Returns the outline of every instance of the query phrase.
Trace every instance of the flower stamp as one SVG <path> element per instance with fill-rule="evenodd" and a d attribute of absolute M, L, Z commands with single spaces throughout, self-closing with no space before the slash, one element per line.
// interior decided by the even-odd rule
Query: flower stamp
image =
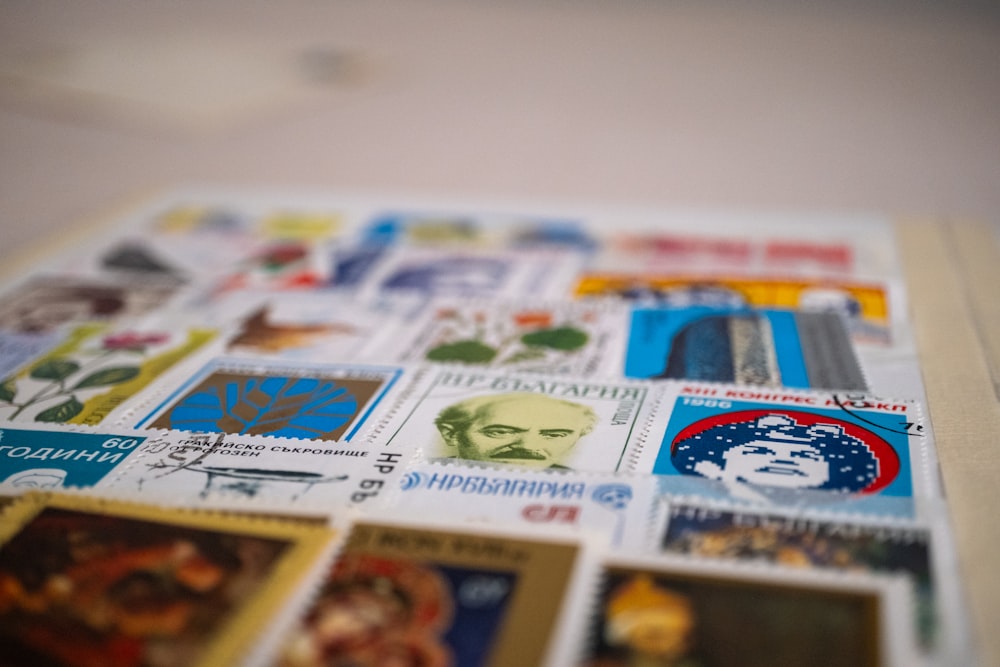
<path fill-rule="evenodd" d="M 531 300 L 510 301 L 438 300 L 427 306 L 425 314 L 407 330 L 413 332 L 402 341 L 394 340 L 392 345 L 383 345 L 382 353 L 401 362 L 456 364 L 471 367 L 583 376 L 616 372 L 621 364 L 623 334 L 627 318 L 625 304 L 563 301 L 538 302 Z"/>
<path fill-rule="evenodd" d="M 193 353 L 215 337 L 216 331 L 207 329 L 157 330 L 107 329 L 106 325 L 90 324 L 77 327 L 58 345 L 15 375 L 5 378 L 0 384 L 0 418 L 16 422 L 68 423 L 97 425 L 165 371 Z"/>

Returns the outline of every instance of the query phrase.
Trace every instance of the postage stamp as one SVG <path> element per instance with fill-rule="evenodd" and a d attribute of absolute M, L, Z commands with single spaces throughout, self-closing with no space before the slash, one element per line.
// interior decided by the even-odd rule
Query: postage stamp
<path fill-rule="evenodd" d="M 145 500 L 192 506 L 215 506 L 215 501 L 227 499 L 230 503 L 238 500 L 255 501 L 257 507 L 271 506 L 278 508 L 307 505 L 324 508 L 328 511 L 371 499 L 398 479 L 405 461 L 399 456 L 355 446 L 347 442 L 304 441 L 300 439 L 218 433 L 192 433 L 181 431 L 138 431 L 147 436 L 136 449 L 136 453 L 108 479 L 106 488 Z"/>
<path fill-rule="evenodd" d="M 597 667 L 643 664 L 734 664 L 756 666 L 783 664 L 816 664 L 846 666 L 908 665 L 915 656 L 908 606 L 910 601 L 905 581 L 899 578 L 807 572 L 794 569 L 698 562 L 661 555 L 655 558 L 611 559 L 604 566 L 602 588 L 587 647 L 587 656 L 580 664 Z"/>
<path fill-rule="evenodd" d="M 422 317 L 401 330 L 377 352 L 391 361 L 422 363 L 448 363 L 474 367 L 580 376 L 616 374 L 620 370 L 624 347 L 624 330 L 627 325 L 627 305 L 617 301 L 571 301 L 438 299 L 427 305 Z"/>
<path fill-rule="evenodd" d="M 760 561 L 792 567 L 905 574 L 913 589 L 915 633 L 921 650 L 926 655 L 932 654 L 942 619 L 935 598 L 936 583 L 932 566 L 932 534 L 929 526 L 907 522 L 838 522 L 797 513 L 787 514 L 679 503 L 671 503 L 666 524 L 659 541 L 659 551 L 687 555 L 696 558 Z"/>
<path fill-rule="evenodd" d="M 212 329 L 127 327 L 109 328 L 106 324 L 93 323 L 77 326 L 56 346 L 16 374 L 0 381 L 0 419 L 17 422 L 68 423 L 97 425 L 169 369 L 196 352 L 215 337 L 216 331 Z"/>
<path fill-rule="evenodd" d="M 636 378 L 663 378 L 725 382 L 734 384 L 853 390 L 866 390 L 864 377 L 842 317 L 839 313 L 783 310 L 691 306 L 687 307 L 634 308 L 631 317 L 624 375 Z"/>
<path fill-rule="evenodd" d="M 31 494 L 7 508 L 0 529 L 0 635 L 7 664 L 124 664 L 205 665 L 234 664 L 246 651 L 266 623 L 270 613 L 298 583 L 333 535 L 326 527 L 243 518 L 235 515 L 169 511 L 153 507 L 75 495 Z M 38 558 L 38 544 L 45 544 L 45 558 Z"/>
<path fill-rule="evenodd" d="M 424 516 L 447 517 L 459 521 L 475 521 L 497 525 L 554 527 L 587 531 L 607 537 L 611 548 L 640 552 L 648 549 L 655 512 L 660 508 L 657 484 L 650 476 L 638 476 L 566 472 L 497 470 L 451 464 L 418 462 L 408 468 L 402 477 L 397 493 L 389 496 L 386 506 L 395 516 L 419 517 Z"/>
<path fill-rule="evenodd" d="M 211 310 L 233 330 L 226 340 L 225 349 L 227 354 L 244 357 L 272 357 L 305 361 L 358 361 L 380 338 L 393 334 L 399 329 L 400 317 L 386 310 L 377 308 L 346 293 L 330 291 L 280 292 L 254 290 L 246 292 L 237 292 L 214 304 Z"/>
<path fill-rule="evenodd" d="M 134 427 L 144 429 L 166 429 L 199 432 L 274 436 L 299 439 L 349 442 L 357 435 L 403 374 L 403 367 L 371 366 L 356 364 L 312 364 L 229 357 L 218 357 L 206 364 L 161 400 L 156 398 L 149 400 L 156 405 L 147 411 L 137 407 L 136 412 L 145 412 Z"/>
<path fill-rule="evenodd" d="M 677 307 L 704 306 L 722 308 L 774 308 L 831 311 L 840 313 L 846 318 L 849 330 L 855 342 L 883 345 L 891 345 L 894 339 L 903 335 L 901 318 L 905 308 L 901 303 L 901 288 L 888 283 L 800 278 L 735 277 L 709 275 L 638 274 L 630 273 L 608 274 L 586 273 L 579 278 L 574 290 L 576 297 L 617 296 L 642 303 Z"/>
<path fill-rule="evenodd" d="M 661 476 L 672 493 L 738 499 L 755 504 L 812 505 L 833 510 L 841 500 L 854 500 L 851 511 L 873 511 L 898 516 L 914 516 L 914 496 L 936 496 L 940 494 L 927 465 L 930 455 L 930 438 L 917 403 L 875 399 L 861 394 L 780 390 L 729 385 L 670 383 L 666 387 L 656 421 L 657 430 L 650 433 L 643 446 L 630 451 L 631 471 Z"/>
<path fill-rule="evenodd" d="M 310 249 L 349 233 L 355 205 L 333 201 L 298 198 L 294 201 L 260 194 L 186 191 L 172 193 L 122 218 L 110 232 L 111 239 L 105 238 L 88 253 L 84 253 L 90 270 L 131 275 L 159 275 L 200 282 L 226 276 L 236 276 L 247 285 L 289 277 L 298 271 Z"/>
<path fill-rule="evenodd" d="M 858 263 L 856 244 L 837 238 L 819 239 L 790 238 L 784 234 L 748 236 L 745 228 L 736 228 L 729 231 L 737 233 L 697 233 L 688 228 L 676 231 L 650 230 L 630 230 L 613 237 L 601 251 L 596 265 L 604 268 L 641 268 L 646 271 L 715 272 L 736 270 L 750 274 L 775 273 L 798 274 L 832 274 L 848 275 L 856 270 Z"/>
<path fill-rule="evenodd" d="M 111 476 L 146 439 L 146 434 L 125 430 L 97 430 L 48 424 L 23 428 L 10 428 L 8 424 L 0 423 L 0 493 L 16 494 L 39 489 L 59 489 L 65 487 L 95 487 Z"/>
<path fill-rule="evenodd" d="M 377 436 L 377 440 L 410 451 L 417 451 L 420 460 L 502 465 L 516 469 L 569 469 L 598 472 L 612 472 L 625 467 L 626 447 L 643 434 L 652 400 L 653 384 L 636 381 L 609 381 L 556 376 L 497 373 L 435 368 L 424 376 Z"/>
<path fill-rule="evenodd" d="M 523 248 L 553 247 L 586 252 L 592 251 L 598 243 L 581 222 L 569 219 L 547 218 L 536 216 L 442 211 L 444 212 L 401 212 L 380 214 L 369 222 L 361 232 L 361 237 L 366 243 L 388 245 L 398 244 L 441 247 Z"/>
<path fill-rule="evenodd" d="M 595 271 L 608 272 L 737 273 L 741 275 L 780 275 L 785 276 L 899 278 L 903 272 L 891 218 L 876 215 L 804 214 L 800 212 L 787 215 L 770 213 L 680 210 L 621 210 L 607 211 L 590 208 L 585 217 L 592 230 L 600 235 L 600 246 L 591 264 Z"/>
<path fill-rule="evenodd" d="M 373 299 L 381 292 L 400 292 L 426 299 L 436 296 L 494 298 L 512 297 L 559 298 L 567 295 L 583 261 L 578 253 L 561 250 L 528 249 L 514 250 L 459 249 L 450 251 L 438 248 L 399 246 L 391 250 L 372 270 L 360 288 L 360 295 Z"/>
<path fill-rule="evenodd" d="M 108 321 L 119 318 L 142 315 L 160 307 L 177 292 L 177 284 L 158 281 L 112 281 L 92 277 L 37 275 L 15 286 L 0 297 L 0 329 L 18 333 L 46 333 L 68 324 L 90 321 Z"/>
<path fill-rule="evenodd" d="M 580 542 L 543 538 L 497 529 L 486 531 L 474 526 L 437 526 L 418 523 L 394 523 L 365 517 L 355 523 L 341 552 L 319 585 L 315 597 L 286 640 L 276 663 L 283 666 L 325 664 L 389 665 L 394 663 L 426 665 L 517 665 L 570 664 L 555 655 L 561 620 L 582 611 L 570 595 L 579 576 L 582 547 Z"/>

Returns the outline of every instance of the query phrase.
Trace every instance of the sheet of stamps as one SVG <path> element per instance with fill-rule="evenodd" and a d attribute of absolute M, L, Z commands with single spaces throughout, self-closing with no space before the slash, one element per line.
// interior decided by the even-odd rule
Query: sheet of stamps
<path fill-rule="evenodd" d="M 0 525 L 0 634 L 5 664 L 26 667 L 39 664 L 198 665 L 238 664 L 266 623 L 270 613 L 299 582 L 333 537 L 327 528 L 220 514 L 167 511 L 156 507 L 74 495 L 39 494 L 27 497 L 5 508 Z M 45 544 L 45 558 L 39 558 L 38 547 Z"/>
<path fill-rule="evenodd" d="M 476 665 L 967 664 L 974 662 L 955 551 L 892 227 L 878 216 L 775 215 L 276 192 L 242 193 L 198 189 L 166 193 L 0 287 L 0 655 L 14 664 Z"/>
<path fill-rule="evenodd" d="M 205 364 L 182 382 L 134 409 L 136 420 L 131 426 L 142 429 L 163 429 L 234 434 L 262 435 L 320 441 L 350 441 L 355 437 L 403 375 L 403 367 L 371 366 L 356 364 L 313 364 L 227 357 L 217 357 Z"/>
<path fill-rule="evenodd" d="M 640 664 L 841 665 L 917 665 L 912 649 L 912 625 L 907 622 L 910 602 L 904 579 L 842 574 L 827 577 L 804 574 L 800 571 L 763 567 L 738 567 L 663 557 L 642 559 L 611 559 L 603 565 L 603 585 L 589 635 L 586 658 L 578 664 L 594 667 L 608 667 Z"/>
<path fill-rule="evenodd" d="M 655 428 L 640 446 L 629 451 L 629 471 L 660 476 L 670 493 L 734 499 L 757 505 L 811 506 L 831 511 L 842 510 L 901 517 L 915 517 L 918 505 L 914 498 L 939 496 L 927 429 L 916 403 L 878 399 L 861 394 L 776 390 L 733 385 L 678 383 L 667 385 L 659 407 Z"/>
<path fill-rule="evenodd" d="M 498 470 L 437 463 L 416 462 L 406 468 L 395 493 L 387 495 L 385 510 L 398 517 L 450 516 L 457 520 L 498 525 L 562 528 L 600 535 L 606 538 L 611 549 L 636 552 L 646 551 L 654 537 L 650 528 L 657 525 L 656 515 L 663 511 L 656 481 L 647 476 L 604 475 L 569 472 L 547 472 Z"/>
<path fill-rule="evenodd" d="M 849 337 L 843 316 L 835 312 L 690 306 L 686 307 L 634 308 L 631 314 L 628 347 L 624 375 L 637 378 L 661 378 L 726 382 L 747 385 L 853 390 L 866 390 L 866 382 Z"/>
<path fill-rule="evenodd" d="M 625 470 L 628 445 L 641 439 L 653 402 L 653 386 L 649 383 L 526 374 L 510 374 L 435 368 L 428 371 L 376 437 L 376 441 L 417 453 L 419 460 L 502 466 L 514 470 L 575 470 L 597 472 Z"/>
<path fill-rule="evenodd" d="M 464 526 L 441 526 L 424 522 L 404 523 L 369 518 L 355 521 L 344 546 L 319 584 L 312 601 L 286 639 L 274 663 L 285 667 L 334 664 L 380 665 L 397 664 L 438 665 L 567 665 L 574 649 L 558 630 L 569 619 L 578 623 L 586 616 L 579 576 L 586 565 L 584 543 Z"/>
<path fill-rule="evenodd" d="M 373 354 L 378 357 L 401 362 L 445 364 L 519 372 L 526 371 L 559 375 L 590 376 L 607 376 L 620 372 L 624 350 L 623 332 L 627 326 L 628 307 L 620 302 L 554 300 L 544 301 L 530 299 L 508 300 L 438 299 L 429 304 L 420 318 L 383 343 Z"/>

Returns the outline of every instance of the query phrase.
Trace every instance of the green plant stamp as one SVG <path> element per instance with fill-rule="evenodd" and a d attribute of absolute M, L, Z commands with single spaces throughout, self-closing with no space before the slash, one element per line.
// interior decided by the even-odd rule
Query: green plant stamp
<path fill-rule="evenodd" d="M 586 376 L 612 371 L 622 364 L 622 332 L 626 321 L 621 307 L 606 303 L 559 302 L 487 302 L 473 300 L 441 299 L 428 309 L 422 320 L 413 327 L 411 339 L 402 345 L 396 340 L 392 341 L 393 348 L 403 353 L 399 361 L 424 363 L 429 362 L 510 370 Z"/>
<path fill-rule="evenodd" d="M 215 330 L 193 329 L 180 331 L 158 330 L 111 330 L 104 324 L 87 324 L 75 328 L 61 344 L 19 372 L 0 381 L 0 419 L 17 422 L 64 423 L 95 425 L 169 368 L 201 347 L 215 336 Z"/>

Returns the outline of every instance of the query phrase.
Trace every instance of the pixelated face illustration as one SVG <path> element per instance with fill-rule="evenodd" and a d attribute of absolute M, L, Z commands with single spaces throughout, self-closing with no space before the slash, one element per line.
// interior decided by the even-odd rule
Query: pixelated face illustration
<path fill-rule="evenodd" d="M 722 455 L 725 462 L 723 468 L 726 477 L 759 484 L 792 487 L 817 487 L 829 480 L 829 464 L 818 449 L 807 444 L 762 440 L 758 440 L 729 449 Z"/>
<path fill-rule="evenodd" d="M 699 475 L 712 479 L 743 482 L 777 487 L 859 492 L 872 485 L 879 477 L 879 459 L 866 442 L 848 432 L 839 424 L 822 422 L 803 424 L 788 414 L 772 413 L 744 421 L 719 422 L 703 430 L 680 434 L 675 441 L 672 456 L 675 467 L 683 473 Z"/>

